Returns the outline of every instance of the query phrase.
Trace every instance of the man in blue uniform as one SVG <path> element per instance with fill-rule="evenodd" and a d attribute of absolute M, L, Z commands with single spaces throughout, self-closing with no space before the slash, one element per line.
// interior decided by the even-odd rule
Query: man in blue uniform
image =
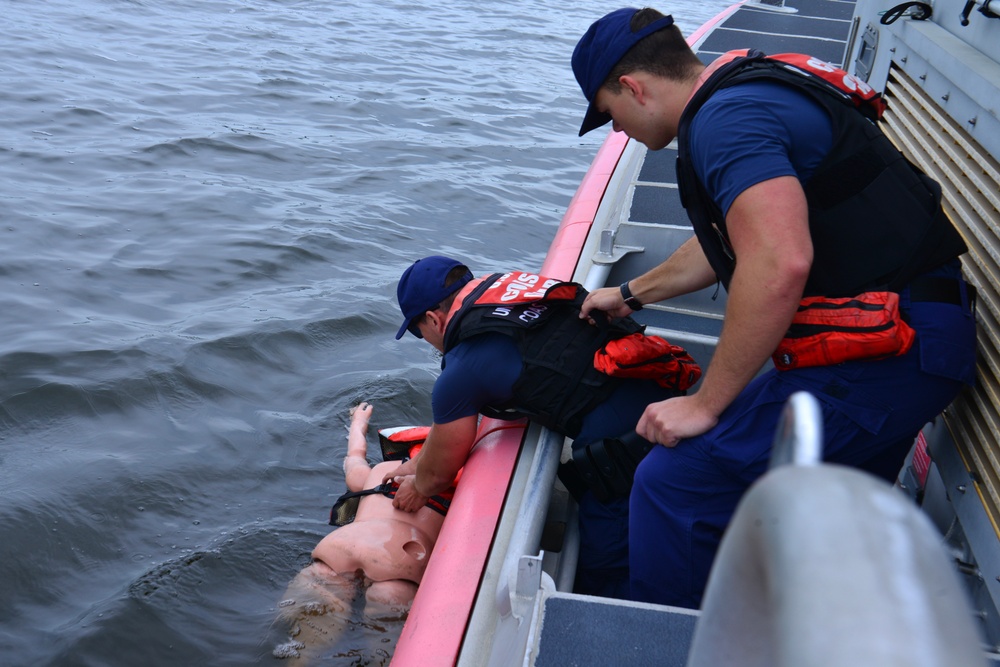
<path fill-rule="evenodd" d="M 587 477 L 591 471 L 566 466 L 564 479 L 580 504 L 581 550 L 575 589 L 581 593 L 628 598 L 628 497 L 632 469 L 627 461 L 636 454 L 620 449 L 604 450 L 605 441 L 632 432 L 646 404 L 679 394 L 651 380 L 619 380 L 596 371 L 592 356 L 608 339 L 608 327 L 596 327 L 579 318 L 578 286 L 564 288 L 567 300 L 552 299 L 555 286 L 568 285 L 530 273 L 497 274 L 477 281 L 459 260 L 431 255 L 406 268 L 396 291 L 405 320 L 396 338 L 409 332 L 443 352 L 442 369 L 432 392 L 433 425 L 421 453 L 396 474 L 405 475 L 395 496 L 395 506 L 411 512 L 423 506 L 427 499 L 452 483 L 474 444 L 480 412 L 503 418 L 505 409 L 529 417 L 573 439 L 574 459 L 585 463 L 592 456 L 612 456 L 625 479 L 593 479 L 596 487 L 574 486 L 574 469 Z M 643 441 L 637 448 L 643 452 L 651 446 Z M 629 318 L 623 326 L 639 329 Z"/>
<path fill-rule="evenodd" d="M 659 443 L 638 468 L 631 496 L 631 592 L 639 600 L 697 608 L 721 537 L 745 489 L 765 471 L 782 405 L 793 392 L 806 389 L 818 398 L 823 409 L 825 460 L 857 466 L 891 480 L 920 428 L 938 414 L 974 376 L 974 316 L 957 260 L 966 246 L 940 209 L 940 188 L 901 157 L 875 125 L 850 104 L 851 93 L 867 88 L 861 81 L 848 80 L 856 90 L 833 94 L 817 77 L 836 68 L 802 57 L 799 74 L 756 53 L 729 54 L 706 68 L 690 50 L 670 17 L 653 10 L 618 9 L 595 22 L 579 42 L 572 57 L 573 70 L 589 104 L 580 135 L 608 122 L 654 151 L 678 138 L 680 188 L 696 234 L 662 264 L 618 289 L 598 289 L 587 297 L 582 313 L 600 310 L 618 316 L 632 312 L 624 298 L 636 305 L 667 299 L 721 282 L 729 291 L 724 326 L 711 363 L 697 392 L 648 405 L 637 426 L 639 435 Z M 805 297 L 839 308 L 859 296 L 886 299 L 886 324 L 902 334 L 896 351 L 885 357 L 850 337 L 832 333 L 809 346 L 797 345 L 793 335 Z M 754 378 L 776 350 L 782 367 Z"/>

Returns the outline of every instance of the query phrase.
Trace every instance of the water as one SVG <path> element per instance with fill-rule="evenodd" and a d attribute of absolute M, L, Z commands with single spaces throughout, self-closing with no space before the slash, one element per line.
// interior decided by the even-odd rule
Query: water
<path fill-rule="evenodd" d="M 336 0 L 0 0 L 0 107 L 4 119 L 0 137 L 0 328 L 0 651 L 5 665 L 283 665 L 270 654 L 284 633 L 271 625 L 285 588 L 323 534 L 329 505 L 342 492 L 347 410 L 362 398 L 375 402 L 375 427 L 427 422 L 436 364 L 429 347 L 412 338 L 396 342 L 395 280 L 409 261 L 436 252 L 463 257 L 480 273 L 500 268 L 536 268 L 603 134 L 575 137 L 584 108 L 567 59 L 588 23 L 619 4 L 586 0 L 557 7 L 542 0 L 444 3 Z M 329 664 L 379 664 L 390 651 L 376 628 L 358 628 L 357 645 Z M 688 33 L 727 5 L 727 0 L 662 4 Z"/>

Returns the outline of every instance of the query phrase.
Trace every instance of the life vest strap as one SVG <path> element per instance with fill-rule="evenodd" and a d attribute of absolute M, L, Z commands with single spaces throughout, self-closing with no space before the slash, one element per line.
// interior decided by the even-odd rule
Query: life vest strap
<path fill-rule="evenodd" d="M 349 491 L 340 496 L 331 509 L 329 525 L 341 527 L 354 521 L 361 498 L 375 494 L 381 494 L 389 498 L 394 498 L 399 486 L 397 482 L 387 482 L 372 488 L 356 491 Z M 429 498 L 426 504 L 427 507 L 444 516 L 450 506 L 450 499 L 437 495 Z"/>

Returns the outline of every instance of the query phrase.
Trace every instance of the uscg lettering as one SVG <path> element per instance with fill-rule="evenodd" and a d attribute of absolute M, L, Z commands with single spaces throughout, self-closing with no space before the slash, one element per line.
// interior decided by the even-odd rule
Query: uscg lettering
<path fill-rule="evenodd" d="M 571 300 L 576 294 L 576 285 L 528 272 L 511 272 L 498 277 L 486 288 L 476 300 L 476 305 L 490 307 L 487 317 L 505 320 L 526 327 L 531 327 L 545 319 L 553 307 L 548 301 L 554 297 L 558 300 Z M 566 286 L 566 290 L 552 288 L 560 285 Z"/>
<path fill-rule="evenodd" d="M 518 319 L 526 323 L 529 323 L 538 319 L 550 308 L 543 304 L 533 304 L 526 307 L 520 315 Z"/>
<path fill-rule="evenodd" d="M 560 281 L 535 274 L 521 272 L 505 274 L 495 281 L 484 293 L 480 301 L 488 300 L 514 304 L 534 301 L 543 297 L 548 289 Z"/>
<path fill-rule="evenodd" d="M 855 106 L 870 113 L 870 117 L 877 120 L 881 117 L 886 108 L 886 104 L 882 96 L 863 80 L 830 63 L 814 57 L 802 54 L 786 53 L 767 57 L 767 59 L 783 63 L 789 68 L 822 79 L 849 97 Z M 732 53 L 744 55 L 746 50 Z"/>
<path fill-rule="evenodd" d="M 880 120 L 887 107 L 884 98 L 867 83 L 833 64 L 809 55 L 794 53 L 784 53 L 767 56 L 757 50 L 740 49 L 727 52 L 714 61 L 709 69 L 717 69 L 740 58 L 747 58 L 751 60 L 765 60 L 775 63 L 779 63 L 786 69 L 792 72 L 824 81 L 839 91 L 870 119 Z"/>

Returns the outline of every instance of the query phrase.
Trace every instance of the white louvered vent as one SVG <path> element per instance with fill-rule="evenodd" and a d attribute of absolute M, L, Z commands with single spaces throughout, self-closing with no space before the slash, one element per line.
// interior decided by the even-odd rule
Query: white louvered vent
<path fill-rule="evenodd" d="M 967 391 L 946 411 L 946 421 L 967 466 L 976 479 L 978 489 L 995 529 L 1000 525 L 1000 452 L 996 443 L 1000 442 L 1000 285 L 1000 164 L 990 156 L 907 75 L 893 64 L 885 91 L 889 107 L 883 122 L 885 132 L 908 157 L 943 186 L 946 212 L 959 229 L 969 247 L 969 253 L 962 258 L 966 276 L 978 289 L 979 352 L 977 387 Z"/>

